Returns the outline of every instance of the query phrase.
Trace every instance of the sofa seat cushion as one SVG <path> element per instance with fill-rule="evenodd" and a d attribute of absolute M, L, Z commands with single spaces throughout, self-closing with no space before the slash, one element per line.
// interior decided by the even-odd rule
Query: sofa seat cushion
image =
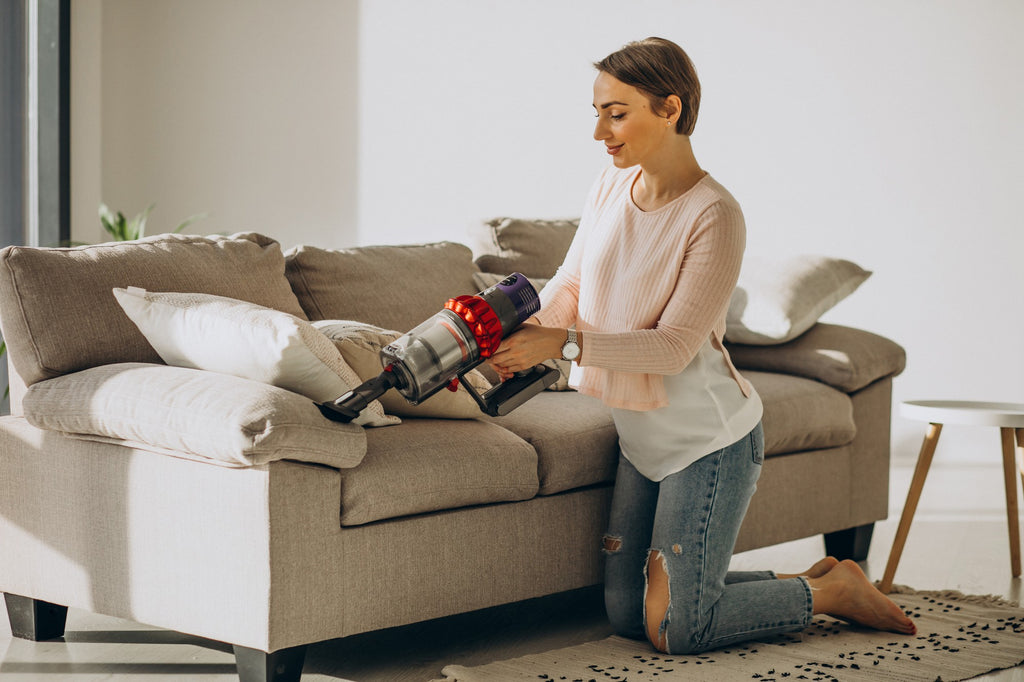
<path fill-rule="evenodd" d="M 478 292 L 472 276 L 480 270 L 472 261 L 472 252 L 467 246 L 450 242 L 418 245 L 372 246 L 335 250 L 306 246 L 295 247 L 286 253 L 286 275 L 303 309 L 311 320 L 337 319 L 363 322 L 404 333 L 440 310 L 449 298 Z"/>
<path fill-rule="evenodd" d="M 255 234 L 241 234 L 230 237 L 206 237 L 166 234 L 131 242 L 118 242 L 70 248 L 7 247 L 0 252 L 0 319 L 13 365 L 26 385 L 95 366 L 123 362 L 160 362 L 160 357 L 118 305 L 111 289 L 132 286 L 157 291 L 200 292 L 234 298 L 299 316 L 306 317 L 284 276 L 285 260 L 277 241 Z"/>
<path fill-rule="evenodd" d="M 573 392 L 542 392 L 507 416 L 487 419 L 517 435 L 536 449 L 538 457 L 539 495 L 549 495 L 576 488 L 614 481 L 619 451 L 617 434 L 609 409 L 598 399 Z M 767 456 L 847 445 L 856 435 L 851 399 L 847 395 L 818 382 L 793 376 L 750 371 L 743 374 L 754 384 L 765 406 L 764 425 Z"/>
<path fill-rule="evenodd" d="M 488 419 L 520 437 L 536 449 L 538 457 L 539 494 L 548 495 L 572 489 L 614 480 L 619 453 L 618 438 L 609 408 L 596 398 L 570 391 L 566 392 L 542 392 L 506 416 Z"/>
<path fill-rule="evenodd" d="M 852 401 L 848 395 L 816 381 L 788 375 L 744 370 L 743 375 L 753 384 L 764 404 L 763 426 L 765 435 L 765 456 L 837 447 L 850 443 L 856 435 Z"/>
<path fill-rule="evenodd" d="M 341 524 L 347 526 L 359 525 L 384 519 L 474 505 L 530 499 L 538 493 L 537 454 L 533 447 L 511 432 L 491 423 L 480 420 L 448 420 L 407 418 L 401 425 L 366 431 L 367 453 L 360 466 L 342 471 Z"/>

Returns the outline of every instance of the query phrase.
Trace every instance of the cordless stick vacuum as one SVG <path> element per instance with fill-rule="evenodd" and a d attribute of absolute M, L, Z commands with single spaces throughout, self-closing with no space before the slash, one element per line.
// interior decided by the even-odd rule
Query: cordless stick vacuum
<path fill-rule="evenodd" d="M 349 423 L 373 400 L 395 387 L 409 403 L 418 404 L 445 387 L 455 392 L 460 381 L 485 413 L 492 416 L 504 416 L 555 382 L 559 376 L 559 370 L 541 365 L 519 373 L 480 395 L 463 376 L 497 351 L 500 342 L 540 309 L 540 301 L 536 290 L 526 277 L 515 272 L 497 284 L 473 296 L 463 295 L 448 300 L 441 311 L 383 348 L 380 352 L 383 372 L 331 402 L 317 403 L 321 411 L 330 420 Z"/>

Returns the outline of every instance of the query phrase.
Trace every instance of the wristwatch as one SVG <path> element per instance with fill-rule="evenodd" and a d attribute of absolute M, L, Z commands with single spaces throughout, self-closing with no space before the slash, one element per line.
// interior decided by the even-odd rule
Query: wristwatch
<path fill-rule="evenodd" d="M 581 353 L 580 347 L 578 343 L 577 334 L 576 330 L 570 328 L 567 332 L 567 339 L 561 349 L 562 359 L 568 361 L 574 361 L 578 359 Z"/>

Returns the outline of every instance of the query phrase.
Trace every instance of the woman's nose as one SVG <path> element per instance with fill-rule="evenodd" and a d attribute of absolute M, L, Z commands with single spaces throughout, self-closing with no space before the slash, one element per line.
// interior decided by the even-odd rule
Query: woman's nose
<path fill-rule="evenodd" d="M 594 134 L 593 135 L 594 139 L 599 141 L 610 137 L 605 122 L 599 118 L 597 123 L 595 126 Z"/>

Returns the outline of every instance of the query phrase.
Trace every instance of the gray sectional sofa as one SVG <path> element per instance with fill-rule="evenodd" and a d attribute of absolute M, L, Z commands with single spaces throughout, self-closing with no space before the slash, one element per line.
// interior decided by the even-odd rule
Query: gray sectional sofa
<path fill-rule="evenodd" d="M 253 380 L 166 365 L 112 297 L 113 287 L 140 287 L 152 292 L 204 292 L 257 304 L 310 320 L 356 320 L 403 332 L 436 312 L 448 297 L 477 291 L 481 270 L 517 270 L 538 279 L 552 274 L 574 226 L 548 223 L 527 226 L 526 240 L 540 257 L 503 245 L 503 223 L 494 223 L 476 260 L 470 248 L 454 243 L 327 250 L 304 245 L 283 253 L 277 241 L 252 233 L 228 237 L 158 236 L 135 242 L 60 249 L 9 247 L 0 252 L 0 324 L 9 349 L 13 415 L 0 418 L 0 581 L 15 636 L 38 640 L 62 636 L 67 606 L 107 614 L 231 643 L 242 680 L 299 679 L 306 644 L 595 585 L 603 579 L 600 547 L 617 459 L 616 435 L 608 411 L 599 401 L 570 391 L 546 391 L 506 417 L 467 419 L 403 416 L 399 425 L 366 428 L 326 421 L 307 397 Z M 860 330 L 819 323 L 793 341 L 773 346 L 731 346 L 732 357 L 763 397 L 767 460 L 736 551 L 822 534 L 831 553 L 859 558 L 866 556 L 872 524 L 887 515 L 892 378 L 904 368 L 904 350 L 891 341 Z"/>

